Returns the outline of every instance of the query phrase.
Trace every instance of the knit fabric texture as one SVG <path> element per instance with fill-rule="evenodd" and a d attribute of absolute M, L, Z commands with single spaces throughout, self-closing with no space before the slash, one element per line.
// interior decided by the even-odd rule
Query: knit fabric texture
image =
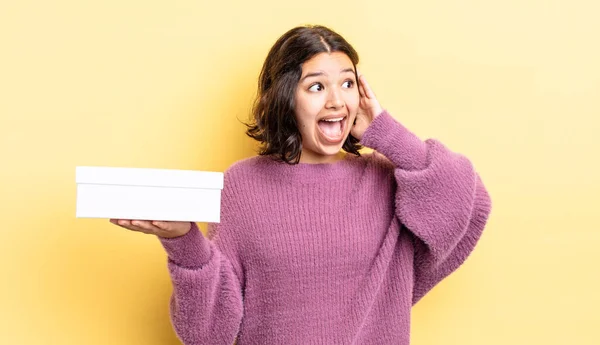
<path fill-rule="evenodd" d="M 237 162 L 226 171 L 221 206 L 221 223 L 209 225 L 206 238 L 194 223 L 190 232 L 180 237 L 160 240 L 168 255 L 168 265 L 173 287 L 170 305 L 171 323 L 183 344 L 236 344 L 410 344 L 410 308 L 439 282 L 459 267 L 473 250 L 481 235 L 490 214 L 491 200 L 469 158 L 451 151 L 435 138 L 422 141 L 385 111 L 370 124 L 360 143 L 375 150 L 359 157 L 348 153 L 343 160 L 328 164 L 286 164 L 265 156 L 257 156 Z"/>

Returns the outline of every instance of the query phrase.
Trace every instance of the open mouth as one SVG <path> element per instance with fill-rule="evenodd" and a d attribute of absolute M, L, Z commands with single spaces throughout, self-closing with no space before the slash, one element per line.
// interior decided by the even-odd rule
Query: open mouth
<path fill-rule="evenodd" d="M 342 115 L 335 117 L 329 117 L 318 121 L 318 127 L 321 134 L 326 141 L 333 144 L 337 144 L 341 142 L 344 137 L 344 133 L 346 126 L 346 122 L 347 116 Z"/>

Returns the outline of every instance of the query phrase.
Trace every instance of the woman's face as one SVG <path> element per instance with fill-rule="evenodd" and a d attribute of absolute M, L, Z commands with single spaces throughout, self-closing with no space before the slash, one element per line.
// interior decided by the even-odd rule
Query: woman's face
<path fill-rule="evenodd" d="M 307 163 L 326 163 L 336 161 L 344 142 L 349 134 L 356 115 L 359 103 L 359 94 L 353 64 L 347 55 L 341 52 L 319 53 L 302 64 L 302 74 L 295 95 L 295 113 L 298 126 L 302 139 L 302 149 L 300 162 Z"/>

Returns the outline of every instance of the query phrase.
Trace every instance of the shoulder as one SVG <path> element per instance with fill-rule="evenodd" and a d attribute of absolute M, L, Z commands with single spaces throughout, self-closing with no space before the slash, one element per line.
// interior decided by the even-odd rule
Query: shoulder
<path fill-rule="evenodd" d="M 224 174 L 226 180 L 234 181 L 245 177 L 249 177 L 267 168 L 266 166 L 268 165 L 270 158 L 262 156 L 254 156 L 252 157 L 246 158 L 235 162 L 229 167 L 225 170 Z"/>
<path fill-rule="evenodd" d="M 374 150 L 373 151 L 365 154 L 361 155 L 367 167 L 376 172 L 384 174 L 391 174 L 394 170 L 394 164 L 386 157 L 382 154 Z"/>
<path fill-rule="evenodd" d="M 253 156 L 235 162 L 224 171 L 224 192 L 242 195 L 253 192 L 260 189 L 264 183 L 267 183 L 269 179 L 267 178 L 273 169 L 275 163 L 270 157 L 262 156 Z"/>

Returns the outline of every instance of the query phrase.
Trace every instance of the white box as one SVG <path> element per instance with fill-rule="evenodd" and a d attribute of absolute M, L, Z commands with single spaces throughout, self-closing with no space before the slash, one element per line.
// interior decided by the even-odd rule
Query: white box
<path fill-rule="evenodd" d="M 144 220 L 179 221 L 208 222 L 215 223 L 220 221 L 220 211 L 221 191 L 223 187 L 223 173 L 215 172 L 184 170 L 77 166 L 76 171 L 77 195 L 76 208 L 76 218 L 135 219 Z"/>

